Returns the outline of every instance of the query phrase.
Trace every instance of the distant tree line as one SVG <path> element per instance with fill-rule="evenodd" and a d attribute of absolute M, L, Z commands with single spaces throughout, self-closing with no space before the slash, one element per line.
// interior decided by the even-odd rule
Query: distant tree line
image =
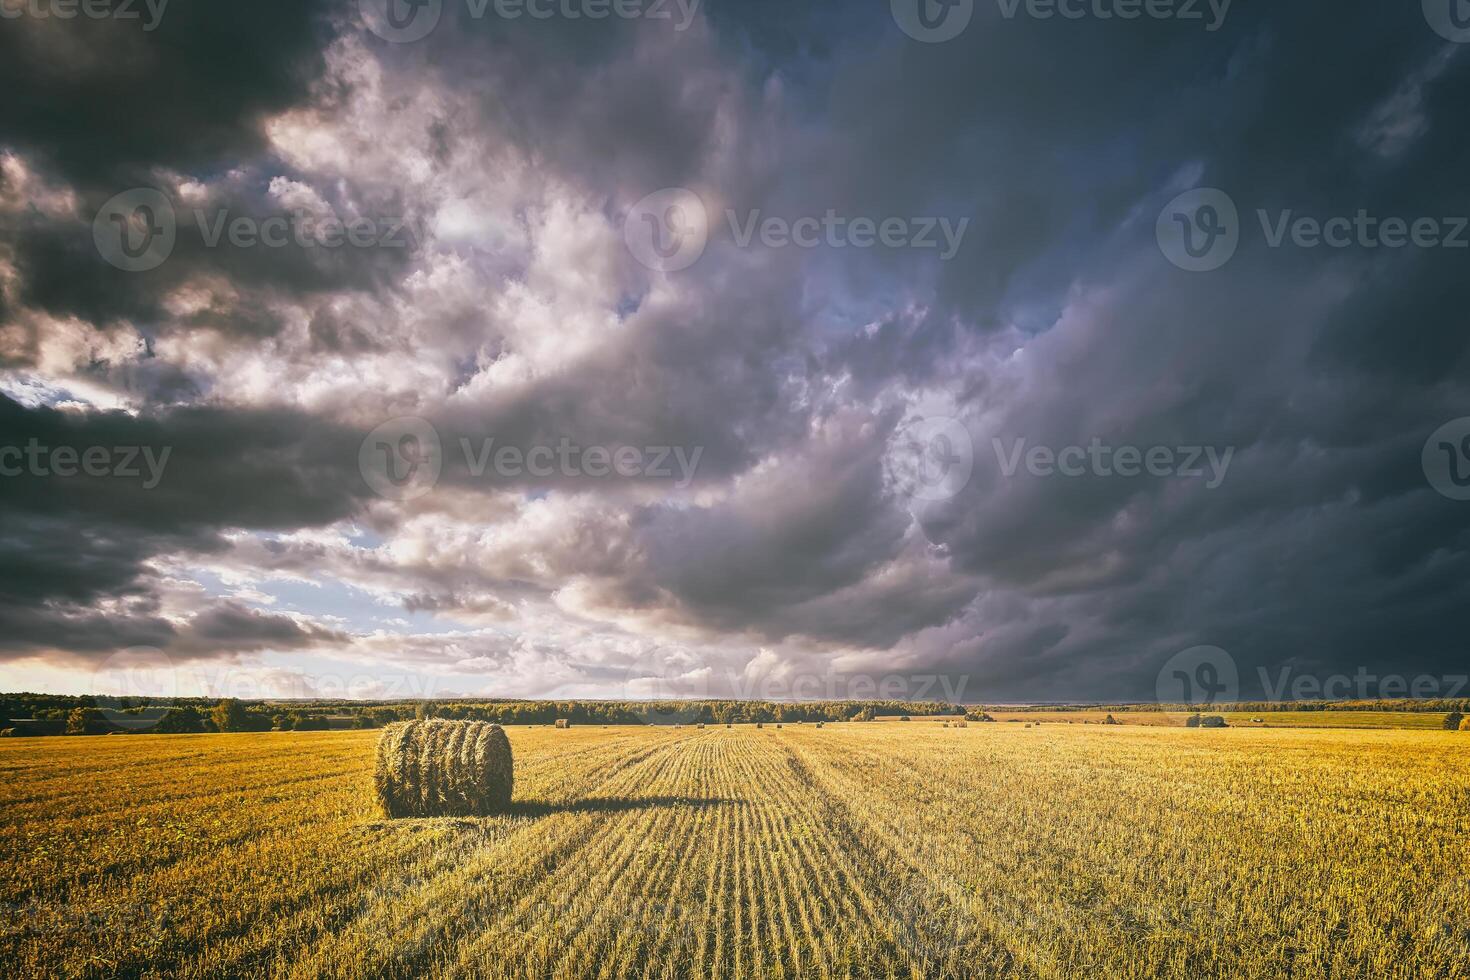
<path fill-rule="evenodd" d="M 550 725 L 563 718 L 575 725 L 741 724 L 775 722 L 871 721 L 880 715 L 929 716 L 964 714 L 961 706 L 939 702 L 870 701 L 832 701 L 795 703 L 718 700 L 639 702 L 589 701 L 527 701 L 460 699 L 425 701 L 364 702 L 330 701 L 302 702 L 136 698 L 100 703 L 94 697 L 33 694 L 0 695 L 0 729 L 20 735 L 102 735 L 114 733 L 182 734 L 378 728 L 397 721 L 430 718 L 495 722 L 506 725 Z"/>

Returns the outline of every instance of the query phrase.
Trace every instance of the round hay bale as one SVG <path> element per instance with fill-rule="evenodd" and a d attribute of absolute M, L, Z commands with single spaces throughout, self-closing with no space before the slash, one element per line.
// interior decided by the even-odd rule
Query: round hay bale
<path fill-rule="evenodd" d="M 388 817 L 482 816 L 504 811 L 510 803 L 513 786 L 513 761 L 509 742 L 500 726 L 492 723 L 439 720 L 400 722 L 385 727 L 378 744 L 375 780 L 378 799 Z"/>
<path fill-rule="evenodd" d="M 555 727 L 559 729 L 566 729 L 571 727 L 571 721 L 568 719 L 557 719 L 555 722 Z"/>

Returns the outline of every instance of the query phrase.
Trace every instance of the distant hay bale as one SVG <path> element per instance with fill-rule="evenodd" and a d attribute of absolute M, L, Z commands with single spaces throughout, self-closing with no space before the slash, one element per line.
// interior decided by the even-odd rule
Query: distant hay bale
<path fill-rule="evenodd" d="M 902 722 L 907 722 L 911 721 L 911 717 L 907 715 L 903 715 L 898 719 Z"/>
<path fill-rule="evenodd" d="M 1027 722 L 1024 726 L 1025 729 L 1030 729 L 1032 728 L 1032 724 Z"/>
<path fill-rule="evenodd" d="M 945 728 L 949 728 L 950 726 L 948 721 L 945 721 L 941 723 L 941 727 Z"/>
<path fill-rule="evenodd" d="M 733 724 L 731 723 L 727 723 L 726 726 L 727 730 L 729 728 L 733 728 Z"/>
<path fill-rule="evenodd" d="M 777 723 L 775 727 L 778 729 L 784 728 L 783 727 L 782 723 Z"/>
<path fill-rule="evenodd" d="M 763 729 L 764 726 L 762 722 L 757 722 L 755 726 L 758 729 Z"/>
<path fill-rule="evenodd" d="M 702 730 L 706 727 L 705 723 L 699 723 L 697 726 L 698 729 Z"/>
<path fill-rule="evenodd" d="M 571 727 L 571 723 L 569 719 L 557 719 L 554 726 L 559 729 L 566 729 Z"/>
<path fill-rule="evenodd" d="M 960 728 L 967 728 L 969 723 L 965 720 L 958 720 L 953 723 L 953 727 Z"/>
<path fill-rule="evenodd" d="M 504 811 L 510 803 L 513 786 L 513 762 L 510 744 L 501 727 L 493 723 L 438 720 L 399 722 L 385 727 L 379 740 L 377 753 L 376 786 L 379 802 L 388 817 L 482 816 Z"/>
<path fill-rule="evenodd" d="M 1223 728 L 1228 727 L 1226 720 L 1221 716 L 1214 715 L 1210 716 L 1202 716 L 1200 724 L 1200 728 Z"/>

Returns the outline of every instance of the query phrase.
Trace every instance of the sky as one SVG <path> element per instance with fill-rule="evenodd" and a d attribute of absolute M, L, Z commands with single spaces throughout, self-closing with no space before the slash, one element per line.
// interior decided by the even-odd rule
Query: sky
<path fill-rule="evenodd" d="M 1470 15 L 1461 0 L 1394 4 L 971 0 L 562 0 L 162 1 L 76 7 L 50 0 L 0 2 L 0 690 L 268 697 L 886 697 L 977 701 L 1148 700 L 1185 693 L 1468 696 L 1465 613 L 1470 606 L 1470 129 Z"/>

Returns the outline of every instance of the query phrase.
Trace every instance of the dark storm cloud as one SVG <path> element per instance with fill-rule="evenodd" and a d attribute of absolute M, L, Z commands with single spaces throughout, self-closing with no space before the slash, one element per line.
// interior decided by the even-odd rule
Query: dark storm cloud
<path fill-rule="evenodd" d="M 94 220 L 115 195 L 133 190 L 135 185 L 113 184 L 82 197 L 78 214 L 70 218 L 47 216 L 35 211 L 0 216 L 0 239 L 8 243 L 20 275 L 18 303 L 59 316 L 78 316 L 104 327 L 121 317 L 153 327 L 161 333 L 206 330 L 258 340 L 275 336 L 284 326 L 267 301 L 277 298 L 310 303 L 337 291 L 387 292 L 421 244 L 423 220 L 394 195 L 360 198 L 351 194 L 327 203 L 335 214 L 356 215 L 333 223 L 332 215 L 316 215 L 284 205 L 266 193 L 270 176 L 279 176 L 279 168 L 257 177 L 241 174 L 220 180 L 207 194 L 187 201 L 165 193 L 171 204 L 167 219 L 176 228 L 173 248 L 159 267 L 141 272 L 119 268 L 105 260 L 94 239 Z M 170 317 L 162 306 L 171 292 L 200 278 L 218 278 L 247 296 L 179 317 Z M 361 244 L 349 243 L 345 229 L 348 221 L 355 223 Z"/>
<path fill-rule="evenodd" d="M 185 407 L 137 417 L 122 412 L 77 414 L 46 408 L 28 409 L 0 395 L 0 445 L 18 450 L 3 457 L 6 468 L 20 472 L 0 480 L 0 497 L 7 514 L 66 515 L 79 520 L 97 520 L 161 535 L 196 532 L 207 537 L 221 527 L 286 529 L 325 525 L 354 513 L 370 493 L 356 466 L 362 435 L 325 420 L 286 410 L 228 411 L 204 407 Z M 79 462 L 93 448 L 106 451 L 107 464 L 97 463 L 89 474 Z M 71 449 L 71 455 L 58 462 L 59 449 Z"/>
<path fill-rule="evenodd" d="M 0 80 L 22 95 L 0 108 L 0 140 L 78 190 L 81 220 L 25 211 L 0 215 L 17 282 L 0 293 L 0 325 L 32 311 L 144 322 L 151 337 L 228 338 L 249 353 L 277 344 L 293 368 L 440 343 L 443 374 L 414 388 L 447 443 L 443 495 L 419 506 L 453 512 L 461 494 L 525 491 L 566 507 L 510 561 L 486 558 L 505 512 L 487 515 L 481 546 L 441 557 L 430 538 L 399 564 L 380 552 L 354 569 L 401 583 L 410 610 L 511 614 L 517 604 L 575 592 L 575 615 L 676 625 L 712 642 L 767 643 L 819 667 L 834 650 L 875 651 L 913 668 L 972 677 L 972 698 L 1147 698 L 1168 655 L 1201 642 L 1229 649 L 1254 695 L 1258 668 L 1441 674 L 1463 669 L 1470 511 L 1428 487 L 1418 457 L 1429 432 L 1470 410 L 1470 287 L 1464 250 L 1270 247 L 1256 215 L 1445 217 L 1470 213 L 1470 135 L 1458 121 L 1470 84 L 1470 56 L 1430 31 L 1417 5 L 1234 7 L 1218 32 L 1175 21 L 1011 20 L 985 2 L 962 37 L 933 46 L 906 39 L 879 5 L 759 3 L 711 8 L 682 33 L 661 22 L 469 21 L 458 3 L 426 42 L 393 46 L 367 35 L 348 9 L 334 23 L 376 69 L 324 80 L 326 21 L 308 5 L 170 8 L 165 35 L 120 34 L 117 24 L 27 25 L 0 38 Z M 175 454 L 159 487 L 32 477 L 0 483 L 7 568 L 0 578 L 14 648 L 97 652 L 124 641 L 206 653 L 330 644 L 340 635 L 231 604 L 196 612 L 183 629 L 162 615 L 163 585 L 146 563 L 161 556 L 223 551 L 222 530 L 319 528 L 361 512 L 369 494 L 355 468 L 363 418 L 404 415 L 402 393 L 378 400 L 368 384 L 354 394 L 355 420 L 223 404 L 75 415 L 0 402 L 0 431 L 71 445 L 168 444 Z M 440 245 L 482 276 L 423 334 L 410 335 L 385 312 L 426 253 L 209 250 L 188 233 L 163 269 L 130 276 L 98 261 L 87 222 L 106 197 L 167 168 L 206 182 L 212 206 L 250 215 L 271 209 L 267 182 L 292 170 L 263 162 L 262 119 L 307 103 L 327 119 L 379 97 L 396 112 L 427 90 L 439 93 L 396 151 L 426 159 L 421 185 L 381 190 L 380 174 L 313 181 L 346 210 L 426 213 L 455 194 L 451 176 L 464 147 L 510 149 L 543 184 L 507 222 L 524 231 L 544 197 L 571 196 L 613 228 L 611 260 L 579 241 L 562 262 L 584 296 L 618 292 L 616 329 L 488 384 L 484 376 L 525 354 L 498 304 L 536 278 L 487 247 Z M 915 249 L 746 251 L 719 235 L 696 266 L 662 281 L 620 251 L 620 217 L 631 201 L 665 186 L 695 187 L 715 206 L 774 214 L 969 218 L 964 245 L 948 263 Z M 651 503 L 613 481 L 482 482 L 464 466 L 458 439 L 513 445 L 700 446 L 705 452 L 693 494 Z M 1005 475 L 993 441 L 1034 445 L 1200 446 L 1233 453 L 1224 480 Z M 914 507 L 884 477 L 901 417 L 938 393 L 974 439 L 975 474 L 954 499 Z M 1197 184 L 1224 188 L 1240 208 L 1242 245 L 1228 266 L 1202 275 L 1177 270 L 1154 244 L 1154 220 L 1170 197 Z M 150 405 L 210 397 L 211 378 L 162 358 L 127 366 Z M 174 314 L 167 296 L 196 277 L 228 282 L 237 298 Z M 277 557 L 299 571 L 338 559 L 295 541 Z M 304 348 L 292 344 L 275 298 L 301 303 Z M 344 292 L 384 301 L 367 317 L 325 301 Z"/>
<path fill-rule="evenodd" d="M 264 0 L 236 4 L 223 0 L 173 0 L 153 30 L 145 31 L 140 20 L 77 17 L 71 19 L 26 17 L 7 19 L 0 34 L 0 85 L 8 94 L 0 105 L 0 144 L 37 154 L 49 169 L 91 190 L 113 188 L 111 194 L 135 185 L 156 166 L 213 172 L 227 169 L 262 146 L 261 122 L 267 113 L 287 108 L 301 98 L 321 66 L 321 46 L 328 34 L 323 14 L 330 5 L 314 0 Z"/>
<path fill-rule="evenodd" d="M 305 627 L 290 617 L 265 613 L 247 608 L 237 603 L 223 602 L 201 613 L 190 622 L 186 643 L 193 649 L 205 653 L 223 649 L 235 652 L 265 648 L 277 650 L 300 648 L 315 642 L 340 641 L 346 638 L 343 633 L 312 627 Z"/>
<path fill-rule="evenodd" d="M 323 525 L 357 512 L 368 491 L 355 467 L 360 436 L 290 412 L 227 413 L 203 408 L 185 408 L 146 417 L 115 413 L 72 414 L 46 408 L 28 409 L 0 396 L 0 537 L 6 558 L 0 576 L 0 617 L 6 624 L 5 647 L 17 653 L 54 650 L 92 654 L 129 646 L 155 646 L 202 656 L 264 647 L 289 648 L 332 637 L 281 617 L 263 617 L 232 605 L 205 611 L 182 630 L 161 615 L 157 596 L 164 583 L 149 561 L 170 554 L 212 555 L 228 550 L 220 532 L 231 528 L 290 529 Z M 94 454 L 90 473 L 84 465 L 90 452 Z"/>

